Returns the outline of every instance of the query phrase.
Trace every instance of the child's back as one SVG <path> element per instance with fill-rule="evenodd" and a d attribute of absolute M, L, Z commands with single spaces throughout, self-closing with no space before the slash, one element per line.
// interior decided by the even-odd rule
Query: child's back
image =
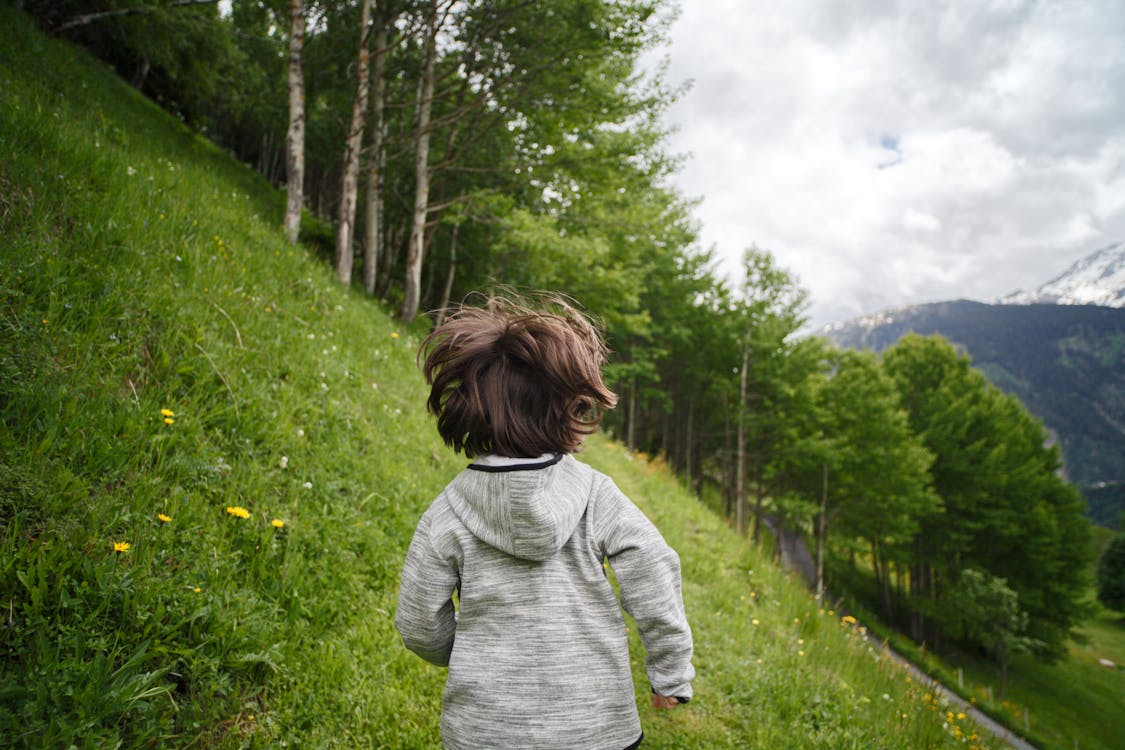
<path fill-rule="evenodd" d="M 488 453 L 458 475 L 437 498 L 420 521 L 404 566 L 396 623 L 407 647 L 432 663 L 450 667 L 443 698 L 442 735 L 446 748 L 577 748 L 616 750 L 637 746 L 641 733 L 630 670 L 626 629 L 618 601 L 602 564 L 608 561 L 620 582 L 622 606 L 635 618 L 647 651 L 647 672 L 655 694 L 687 700 L 691 695 L 691 636 L 681 603 L 679 561 L 655 528 L 608 478 L 561 451 L 521 458 Z M 494 347 L 483 351 L 503 358 L 505 352 Z M 459 615 L 454 612 L 453 595 L 459 591 Z M 464 391 L 465 378 L 448 381 Z M 533 371 L 536 362 L 519 364 Z"/>

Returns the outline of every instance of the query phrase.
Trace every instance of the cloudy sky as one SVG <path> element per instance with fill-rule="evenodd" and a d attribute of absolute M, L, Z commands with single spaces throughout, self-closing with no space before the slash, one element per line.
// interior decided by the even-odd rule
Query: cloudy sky
<path fill-rule="evenodd" d="M 681 13 L 671 28 L 671 45 L 664 49 L 671 83 L 692 83 L 668 114 L 671 150 L 689 155 L 675 182 L 683 194 L 703 199 L 696 212 L 704 245 L 714 246 L 726 269 L 733 272 L 743 249 L 753 243 L 772 252 L 810 294 L 813 327 L 899 305 L 958 298 L 988 301 L 1017 289 L 1037 287 L 1092 251 L 1125 237 L 1125 2 L 991 0 L 680 0 Z"/>

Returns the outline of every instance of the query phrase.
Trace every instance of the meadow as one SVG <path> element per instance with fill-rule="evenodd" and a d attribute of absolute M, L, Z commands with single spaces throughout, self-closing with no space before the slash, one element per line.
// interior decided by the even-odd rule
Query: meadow
<path fill-rule="evenodd" d="M 392 626 L 401 561 L 417 518 L 434 495 L 466 462 L 443 447 L 422 407 L 425 391 L 414 360 L 427 320 L 404 328 L 382 306 L 335 283 L 311 235 L 296 248 L 282 241 L 283 196 L 244 166 L 131 89 L 94 59 L 37 31 L 18 10 L 0 4 L 0 515 L 0 736 L 9 747 L 437 748 L 442 673 L 404 651 Z M 687 707 L 657 714 L 649 707 L 635 630 L 630 634 L 647 747 L 948 748 L 997 747 L 869 644 L 861 623 L 819 605 L 802 586 L 685 490 L 663 464 L 597 435 L 580 458 L 609 473 L 665 533 L 683 559 L 686 604 L 696 637 L 696 699 Z"/>

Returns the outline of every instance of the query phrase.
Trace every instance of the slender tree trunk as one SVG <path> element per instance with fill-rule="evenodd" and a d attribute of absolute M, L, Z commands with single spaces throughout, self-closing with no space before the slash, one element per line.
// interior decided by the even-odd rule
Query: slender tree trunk
<path fill-rule="evenodd" d="M 822 463 L 822 489 L 817 534 L 817 545 L 816 596 L 818 601 L 822 601 L 824 594 L 824 562 L 827 528 L 828 475 L 828 463 Z"/>
<path fill-rule="evenodd" d="M 382 256 L 380 264 L 381 270 L 376 287 L 376 293 L 379 298 L 385 300 L 389 291 L 391 274 L 398 260 L 401 248 L 402 234 L 401 227 L 397 226 L 385 226 L 385 233 L 382 246 Z"/>
<path fill-rule="evenodd" d="M 335 264 L 337 280 L 346 285 L 351 283 L 353 261 L 353 239 L 357 200 L 360 153 L 368 100 L 370 52 L 368 42 L 371 24 L 371 0 L 361 0 L 361 31 L 357 70 L 357 92 L 346 144 L 338 218 Z"/>
<path fill-rule="evenodd" d="M 286 140 L 286 182 L 287 202 L 284 225 L 287 240 L 291 244 L 296 244 L 298 240 L 303 202 L 305 134 L 305 91 L 302 67 L 303 48 L 305 32 L 305 13 L 304 0 L 290 0 L 290 38 L 288 56 L 289 118 Z"/>
<path fill-rule="evenodd" d="M 415 190 L 412 225 L 408 248 L 404 285 L 404 297 L 400 315 L 404 322 L 411 322 L 416 315 L 420 302 L 421 274 L 424 251 L 425 227 L 428 208 L 429 186 L 429 167 L 430 117 L 434 88 L 434 75 L 436 36 L 436 0 L 430 4 L 427 13 L 424 66 L 417 99 L 417 131 L 415 149 Z"/>
<path fill-rule="evenodd" d="M 626 442 L 629 450 L 636 450 L 636 430 L 637 408 L 637 389 L 636 378 L 632 378 L 630 385 L 629 394 L 628 421 Z"/>
<path fill-rule="evenodd" d="M 374 42 L 372 81 L 372 107 L 371 138 L 368 165 L 365 207 L 366 212 L 364 246 L 363 285 L 368 294 L 374 295 L 376 290 L 377 270 L 382 250 L 381 246 L 383 217 L 383 179 L 384 147 L 386 127 L 385 116 L 385 74 L 388 45 L 386 25 L 388 21 L 381 13 L 374 28 Z"/>
<path fill-rule="evenodd" d="M 695 394 L 687 397 L 687 424 L 686 433 L 684 437 L 684 467 L 687 472 L 687 487 L 694 487 L 695 468 L 692 465 L 692 444 L 695 439 Z"/>
<path fill-rule="evenodd" d="M 1000 683 L 998 699 L 1001 701 L 1005 698 L 1008 673 L 1008 667 L 1009 659 L 1006 647 L 1001 646 L 999 653 L 1000 679 Z"/>
<path fill-rule="evenodd" d="M 755 496 L 755 504 L 754 509 L 752 538 L 756 545 L 760 540 L 760 529 L 764 514 L 764 500 L 766 492 L 765 480 L 763 475 L 764 469 L 764 464 L 760 461 L 757 466 Z"/>
<path fill-rule="evenodd" d="M 746 528 L 745 514 L 746 498 L 746 452 L 745 439 L 746 404 L 748 381 L 749 347 L 744 345 L 741 367 L 737 430 L 736 457 L 735 508 L 736 528 L 740 534 L 745 532 Z"/>
<path fill-rule="evenodd" d="M 450 304 L 450 300 L 455 277 L 457 254 L 457 248 L 459 224 L 454 224 L 451 230 L 450 251 L 449 265 L 437 321 L 439 325 L 443 322 Z"/>
<path fill-rule="evenodd" d="M 733 517 L 733 494 L 731 490 L 732 484 L 731 480 L 732 476 L 736 472 L 732 470 L 730 457 L 734 454 L 731 448 L 730 412 L 728 403 L 724 398 L 724 407 L 728 407 L 723 409 L 723 449 L 721 454 L 722 460 L 720 464 L 722 468 L 721 475 L 721 486 L 723 501 L 723 516 L 728 520 Z"/>

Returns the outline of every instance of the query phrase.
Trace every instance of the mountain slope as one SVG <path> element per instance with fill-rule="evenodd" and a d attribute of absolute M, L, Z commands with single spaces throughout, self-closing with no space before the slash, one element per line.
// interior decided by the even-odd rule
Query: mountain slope
<path fill-rule="evenodd" d="M 1063 273 L 1031 292 L 1018 291 L 998 299 L 997 304 L 1040 304 L 1095 305 L 1113 307 L 1125 307 L 1125 242 L 1118 242 L 1101 249 L 1078 261 Z"/>
<path fill-rule="evenodd" d="M 264 181 L 146 101 L 85 55 L 42 35 L 11 5 L 0 5 L 0 479 L 0 594 L 6 626 L 0 630 L 0 736 L 12 747 L 436 747 L 442 674 L 404 651 L 391 625 L 401 560 L 421 510 L 465 462 L 444 450 L 426 413 L 414 356 L 422 329 L 402 329 L 377 304 L 338 286 L 311 252 L 284 244 L 280 230 L 282 200 Z M 929 692 L 881 660 L 854 625 L 818 608 L 815 601 L 678 485 L 668 470 L 597 436 L 582 459 L 609 470 L 682 554 L 686 604 L 696 637 L 697 702 L 659 716 L 649 707 L 639 660 L 635 679 L 650 747 L 962 747 Z"/>
<path fill-rule="evenodd" d="M 975 365 L 998 387 L 1017 396 L 1031 412 L 1040 418 L 1061 444 L 1069 478 L 1081 487 L 1090 502 L 1091 517 L 1103 525 L 1115 525 L 1125 507 L 1118 487 L 1125 487 L 1125 309 L 1087 305 L 991 305 L 963 300 L 900 308 L 834 327 L 825 334 L 840 346 L 883 350 L 908 332 L 943 335 L 969 354 Z"/>

